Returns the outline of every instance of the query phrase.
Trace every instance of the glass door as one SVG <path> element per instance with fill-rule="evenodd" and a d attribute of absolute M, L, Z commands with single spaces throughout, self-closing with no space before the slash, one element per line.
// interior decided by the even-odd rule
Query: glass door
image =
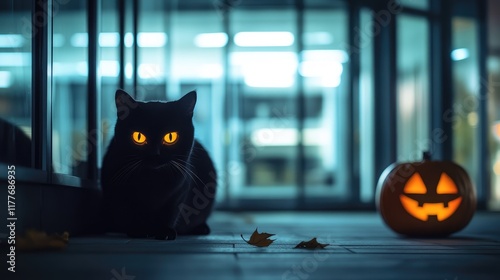
<path fill-rule="evenodd" d="M 347 25 L 347 6 L 337 3 L 322 5 L 308 4 L 303 11 L 292 5 L 283 8 L 267 7 L 246 7 L 243 2 L 229 10 L 229 32 L 231 40 L 228 56 L 229 86 L 226 92 L 227 139 L 228 163 L 226 167 L 229 185 L 229 193 L 232 198 L 253 200 L 272 199 L 283 200 L 283 207 L 294 206 L 298 199 L 312 203 L 319 198 L 345 198 L 348 193 L 346 163 L 347 152 L 344 148 L 350 128 L 346 122 L 349 112 L 347 103 L 349 91 L 348 84 L 349 57 L 344 48 L 348 40 Z"/>
<path fill-rule="evenodd" d="M 0 6 L 0 164 L 12 165 L 28 167 L 33 167 L 32 154 L 32 91 L 31 87 L 32 77 L 31 67 L 32 61 L 31 1 L 25 1 L 1 1 Z"/>
<path fill-rule="evenodd" d="M 229 29 L 233 39 L 228 57 L 230 86 L 226 92 L 228 151 L 228 170 L 230 194 L 232 198 L 295 198 L 297 194 L 296 179 L 297 146 L 299 135 L 297 128 L 296 109 L 298 53 L 297 55 L 296 12 L 291 6 L 286 8 L 247 9 L 243 3 L 230 11 Z"/>
<path fill-rule="evenodd" d="M 69 175 L 82 178 L 87 178 L 88 163 L 87 165 L 88 152 L 87 121 L 89 113 L 87 103 L 88 69 L 89 65 L 86 2 L 70 5 L 61 5 L 53 17 L 53 34 L 52 91 L 52 156 L 54 173 Z"/>
<path fill-rule="evenodd" d="M 348 186 L 348 179 L 351 175 L 352 170 L 348 167 L 349 152 L 346 148 L 352 128 L 349 122 L 351 109 L 349 103 L 350 94 L 355 94 L 350 91 L 349 84 L 350 58 L 345 47 L 349 39 L 347 4 L 334 2 L 327 5 L 307 4 L 304 14 L 304 31 L 302 35 L 303 47 L 299 69 L 299 79 L 303 79 L 304 105 L 304 119 L 298 121 L 303 122 L 302 141 L 304 148 L 304 194 L 307 202 L 314 203 L 314 199 L 346 199 L 353 186 Z M 352 149 L 358 149 L 357 142 L 352 142 Z"/>
<path fill-rule="evenodd" d="M 403 14 L 398 16 L 397 21 L 397 103 L 397 151 L 398 161 L 418 161 L 422 160 L 422 154 L 427 151 L 431 152 L 433 144 L 429 134 L 429 128 L 431 111 L 430 107 L 429 66 L 430 57 L 429 42 L 429 23 L 427 17 L 421 17 Z"/>

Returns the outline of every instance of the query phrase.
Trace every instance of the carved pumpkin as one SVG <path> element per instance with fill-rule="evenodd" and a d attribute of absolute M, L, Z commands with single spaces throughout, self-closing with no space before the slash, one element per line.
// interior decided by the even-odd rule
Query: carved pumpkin
<path fill-rule="evenodd" d="M 446 236 L 464 228 L 471 220 L 476 208 L 476 197 L 475 190 L 467 173 L 461 166 L 449 161 L 431 161 L 428 156 L 424 154 L 424 161 L 418 162 L 399 163 L 391 165 L 382 173 L 377 186 L 377 207 L 385 223 L 392 229 L 398 233 L 411 236 Z"/>

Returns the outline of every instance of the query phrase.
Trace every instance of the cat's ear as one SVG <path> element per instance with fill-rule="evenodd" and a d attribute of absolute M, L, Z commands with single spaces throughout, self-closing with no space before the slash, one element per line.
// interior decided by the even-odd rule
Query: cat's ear
<path fill-rule="evenodd" d="M 185 95 L 180 99 L 178 101 L 182 109 L 183 108 L 185 110 L 186 114 L 192 116 L 196 102 L 197 98 L 197 94 L 196 91 L 193 90 Z"/>
<path fill-rule="evenodd" d="M 138 105 L 136 101 L 126 92 L 120 89 L 118 89 L 115 94 L 115 100 L 117 111 L 118 118 L 122 120 L 128 116 L 130 112 L 130 110 L 136 108 Z"/>

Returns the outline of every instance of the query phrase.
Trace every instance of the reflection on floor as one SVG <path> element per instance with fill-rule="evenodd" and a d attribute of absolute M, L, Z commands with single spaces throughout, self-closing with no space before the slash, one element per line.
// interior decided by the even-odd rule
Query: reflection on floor
<path fill-rule="evenodd" d="M 175 279 L 382 279 L 440 279 L 444 280 L 481 279 L 497 279 L 500 274 L 500 213 L 478 213 L 466 229 L 448 238 L 440 239 L 412 239 L 399 237 L 385 227 L 376 213 L 219 213 L 214 214 L 210 222 L 213 231 L 211 235 L 203 237 L 180 237 L 174 241 L 129 239 L 124 236 L 111 235 L 94 237 L 72 237 L 67 248 L 59 252 L 24 253 L 17 256 L 15 278 L 0 278 L 5 279 L 95 279 L 110 280 Z M 243 241 L 240 234 L 248 239 L 257 226 L 259 231 L 276 234 L 274 243 L 266 248 L 253 247 Z M 311 251 L 292 248 L 299 242 L 309 240 L 315 236 L 320 243 L 330 243 L 325 249 Z M 6 273 L 5 268 L 0 275 Z"/>

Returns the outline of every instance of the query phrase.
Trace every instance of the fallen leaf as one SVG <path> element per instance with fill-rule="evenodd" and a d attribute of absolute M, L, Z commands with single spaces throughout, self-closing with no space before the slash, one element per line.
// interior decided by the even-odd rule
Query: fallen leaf
<path fill-rule="evenodd" d="M 263 232 L 262 233 L 258 233 L 257 228 L 253 233 L 248 241 L 243 238 L 243 235 L 241 235 L 241 238 L 246 242 L 251 245 L 259 247 L 266 247 L 270 245 L 274 240 L 268 239 L 270 237 L 276 234 L 271 234 Z"/>
<path fill-rule="evenodd" d="M 301 242 L 293 248 L 310 249 L 323 249 L 330 244 L 324 244 L 318 243 L 316 238 L 314 238 L 309 241 L 303 241 Z"/>
<path fill-rule="evenodd" d="M 55 234 L 51 235 L 47 235 L 45 232 L 36 230 L 27 230 L 24 236 L 16 236 L 16 249 L 23 251 L 48 250 L 54 250 L 61 249 L 65 248 L 68 242 L 69 238 L 69 233 L 65 232 L 61 235 Z"/>

